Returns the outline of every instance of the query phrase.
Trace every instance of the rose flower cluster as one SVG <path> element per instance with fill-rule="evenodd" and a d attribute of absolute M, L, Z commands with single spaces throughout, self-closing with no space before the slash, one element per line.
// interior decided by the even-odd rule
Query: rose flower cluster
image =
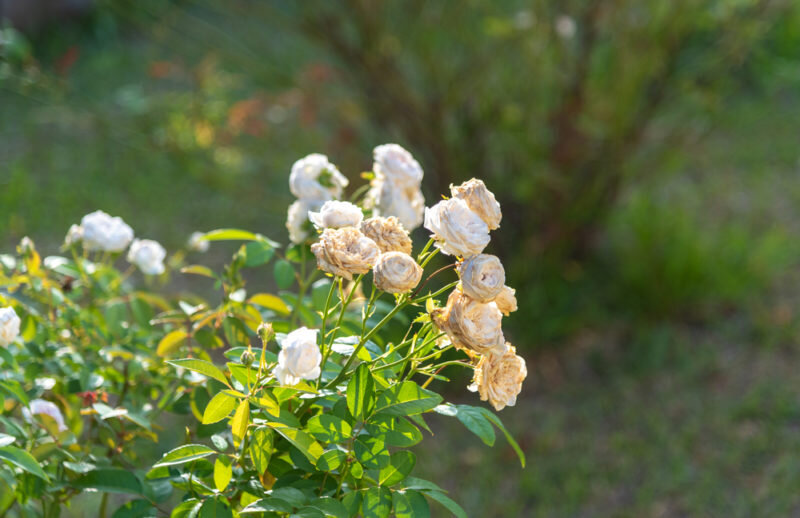
<path fill-rule="evenodd" d="M 525 362 L 505 339 L 501 324 L 502 318 L 517 309 L 515 291 L 506 285 L 503 265 L 497 256 L 482 253 L 490 241 L 489 232 L 498 228 L 502 217 L 499 203 L 481 180 L 472 179 L 459 186 L 451 186 L 452 197 L 426 209 L 420 186 L 424 171 L 409 152 L 394 143 L 375 147 L 373 169 L 374 177 L 362 204 L 373 216 L 364 220 L 364 211 L 354 203 L 339 200 L 348 181 L 324 155 L 313 154 L 295 162 L 290 175 L 290 191 L 299 198 L 290 206 L 286 224 L 292 241 L 298 243 L 313 241 L 311 248 L 320 270 L 345 279 L 372 271 L 374 285 L 382 291 L 394 294 L 407 294 L 418 287 L 424 268 L 411 256 L 412 242 L 408 233 L 423 222 L 437 248 L 443 253 L 455 257 L 460 281 L 449 297 L 445 307 L 431 310 L 431 319 L 455 348 L 464 351 L 475 363 L 474 383 L 470 388 L 479 392 L 481 399 L 490 402 L 497 410 L 514 405 L 527 373 Z M 297 361 L 289 362 L 294 352 L 282 354 L 279 360 L 279 377 L 283 379 L 313 379 L 318 372 L 318 360 L 298 368 L 290 364 L 318 357 L 309 345 L 317 340 L 308 337 L 303 348 L 307 353 L 297 357 Z M 290 333 L 289 348 L 296 349 L 294 333 Z"/>

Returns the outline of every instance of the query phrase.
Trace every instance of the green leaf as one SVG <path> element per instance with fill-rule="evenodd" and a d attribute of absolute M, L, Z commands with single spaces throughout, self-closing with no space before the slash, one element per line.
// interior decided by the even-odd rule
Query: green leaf
<path fill-rule="evenodd" d="M 355 440 L 354 449 L 356 456 L 366 469 L 382 469 L 390 465 L 391 458 L 384 442 L 374 438 L 363 438 Z"/>
<path fill-rule="evenodd" d="M 218 229 L 207 232 L 203 237 L 206 241 L 240 240 L 253 241 L 263 239 L 263 237 L 251 232 L 238 229 Z"/>
<path fill-rule="evenodd" d="M 391 455 L 390 465 L 380 471 L 379 476 L 379 485 L 391 486 L 403 480 L 410 474 L 414 467 L 416 462 L 416 456 L 410 451 L 401 450 L 396 452 Z"/>
<path fill-rule="evenodd" d="M 267 427 L 261 426 L 254 429 L 251 435 L 249 450 L 251 459 L 254 466 L 260 475 L 266 472 L 273 449 L 273 436 L 271 430 Z"/>
<path fill-rule="evenodd" d="M 323 447 L 309 435 L 301 430 L 281 426 L 273 429 L 281 435 L 307 457 L 312 464 L 316 464 L 318 458 L 323 454 Z"/>
<path fill-rule="evenodd" d="M 256 514 L 276 512 L 281 513 L 291 513 L 294 507 L 288 502 L 279 498 L 271 497 L 261 499 L 246 506 L 239 514 L 242 515 Z"/>
<path fill-rule="evenodd" d="M 362 513 L 364 518 L 387 518 L 392 508 L 392 497 L 391 492 L 388 488 L 382 487 L 372 487 L 363 492 L 362 499 Z"/>
<path fill-rule="evenodd" d="M 346 453 L 338 449 L 335 449 L 324 452 L 317 461 L 316 467 L 322 471 L 332 471 L 336 469 L 345 461 L 347 456 Z"/>
<path fill-rule="evenodd" d="M 435 408 L 436 412 L 445 415 L 454 416 L 469 430 L 479 437 L 483 442 L 489 446 L 493 446 L 495 442 L 495 434 L 492 424 L 485 416 L 481 408 L 475 407 L 468 405 L 458 405 L 444 404 Z"/>
<path fill-rule="evenodd" d="M 254 295 L 248 299 L 249 303 L 258 305 L 276 312 L 283 315 L 288 315 L 291 311 L 284 301 L 275 295 L 264 293 L 260 293 Z"/>
<path fill-rule="evenodd" d="M 480 408 L 485 417 L 501 430 L 507 440 L 518 456 L 522 467 L 524 468 L 526 464 L 525 455 L 518 444 L 505 427 L 499 417 L 489 410 L 485 408 Z"/>
<path fill-rule="evenodd" d="M 190 444 L 180 446 L 163 455 L 162 458 L 152 467 L 157 468 L 163 466 L 177 465 L 203 458 L 216 453 L 216 451 L 204 445 L 198 444 Z"/>
<path fill-rule="evenodd" d="M 230 387 L 230 384 L 222 371 L 212 363 L 204 360 L 196 359 L 180 359 L 165 362 L 174 366 L 179 367 L 197 372 L 203 375 L 217 380 Z"/>
<path fill-rule="evenodd" d="M 375 405 L 374 390 L 374 380 L 370 371 L 367 365 L 362 363 L 356 370 L 348 384 L 346 396 L 348 409 L 353 417 L 358 420 L 362 420 L 371 413 Z"/>
<path fill-rule="evenodd" d="M 193 498 L 179 504 L 175 507 L 170 515 L 170 518 L 196 518 L 202 503 Z"/>
<path fill-rule="evenodd" d="M 231 421 L 231 426 L 233 438 L 234 446 L 238 448 L 245 436 L 249 424 L 250 414 L 249 402 L 247 399 L 243 399 L 240 403 Z"/>
<path fill-rule="evenodd" d="M 276 283 L 280 289 L 287 289 L 293 285 L 295 281 L 295 272 L 291 263 L 285 260 L 280 260 L 275 262 L 273 269 L 273 272 Z"/>
<path fill-rule="evenodd" d="M 270 261 L 274 254 L 274 249 L 269 242 L 260 240 L 249 243 L 245 246 L 245 266 L 250 267 L 255 267 L 265 264 Z"/>
<path fill-rule="evenodd" d="M 9 446 L 0 447 L 0 458 L 48 482 L 49 479 L 35 458 L 28 452 L 14 446 Z"/>
<path fill-rule="evenodd" d="M 407 381 L 393 385 L 384 391 L 378 396 L 375 413 L 393 416 L 402 416 L 419 414 L 425 412 L 434 408 L 441 403 L 442 399 L 440 395 L 420 387 L 413 381 Z"/>
<path fill-rule="evenodd" d="M 387 416 L 374 416 L 366 425 L 367 431 L 374 437 L 379 437 L 389 446 L 408 448 L 417 444 L 423 439 L 422 433 L 414 424 L 410 423 L 407 419 L 400 417 L 395 418 Z"/>
<path fill-rule="evenodd" d="M 209 268 L 205 266 L 199 265 L 190 265 L 182 268 L 180 270 L 181 273 L 198 275 L 205 276 L 211 278 L 215 278 L 214 272 Z"/>
<path fill-rule="evenodd" d="M 430 508 L 424 496 L 418 492 L 414 491 L 395 491 L 393 494 L 393 509 L 396 518 L 430 518 Z"/>
<path fill-rule="evenodd" d="M 29 399 L 26 393 L 22 387 L 20 383 L 15 380 L 8 379 L 0 381 L 0 389 L 21 402 L 27 407 L 29 403 Z"/>
<path fill-rule="evenodd" d="M 320 414 L 310 418 L 307 423 L 306 430 L 318 440 L 325 443 L 334 444 L 343 442 L 352 436 L 352 428 L 350 424 L 340 418 L 330 414 Z"/>
<path fill-rule="evenodd" d="M 214 498 L 206 499 L 200 508 L 198 515 L 198 518 L 233 518 L 232 512 L 229 506 L 220 499 Z"/>
<path fill-rule="evenodd" d="M 308 506 L 320 510 L 326 517 L 341 518 L 349 518 L 350 515 L 347 508 L 339 501 L 330 497 L 325 497 L 312 501 Z"/>
<path fill-rule="evenodd" d="M 432 492 L 425 493 L 431 498 L 435 500 L 441 504 L 451 512 L 455 516 L 458 518 L 468 518 L 467 515 L 460 505 L 441 492 L 436 491 L 432 491 Z"/>
<path fill-rule="evenodd" d="M 226 489 L 232 478 L 232 465 L 231 458 L 227 456 L 221 455 L 216 460 L 214 466 L 214 482 L 218 491 L 222 492 Z"/>
<path fill-rule="evenodd" d="M 217 422 L 227 417 L 236 406 L 237 400 L 232 396 L 224 392 L 217 393 L 207 405 L 204 412 L 202 422 L 204 424 L 209 424 Z"/>
<path fill-rule="evenodd" d="M 151 503 L 146 500 L 139 499 L 128 502 L 117 509 L 112 516 L 112 518 L 149 518 L 155 516 L 155 509 Z"/>
<path fill-rule="evenodd" d="M 164 336 L 160 341 L 157 347 L 156 353 L 161 357 L 165 357 L 180 347 L 181 343 L 189 337 L 185 330 L 175 330 Z"/>
<path fill-rule="evenodd" d="M 271 491 L 272 496 L 288 502 L 295 507 L 303 507 L 308 501 L 308 496 L 302 491 L 293 487 L 286 486 L 284 487 L 276 488 Z"/>
<path fill-rule="evenodd" d="M 104 468 L 91 471 L 79 477 L 70 484 L 78 489 L 91 489 L 103 492 L 112 493 L 143 495 L 143 489 L 140 480 L 130 471 L 125 469 L 111 468 Z"/>
<path fill-rule="evenodd" d="M 350 517 L 355 517 L 359 511 L 361 503 L 361 492 L 357 491 L 353 491 L 343 495 L 342 499 L 342 503 L 347 510 Z"/>

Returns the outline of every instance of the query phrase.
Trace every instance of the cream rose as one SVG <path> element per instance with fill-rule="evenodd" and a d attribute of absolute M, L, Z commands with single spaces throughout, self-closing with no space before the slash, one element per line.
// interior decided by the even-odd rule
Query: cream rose
<path fill-rule="evenodd" d="M 190 250 L 202 253 L 208 252 L 210 244 L 204 237 L 206 235 L 202 232 L 193 232 L 190 236 L 187 242 L 187 246 Z"/>
<path fill-rule="evenodd" d="M 145 275 L 159 275 L 165 272 L 165 267 L 163 262 L 166 256 L 166 251 L 158 242 L 147 239 L 142 240 L 136 239 L 131 245 L 127 255 L 127 260 L 139 268 Z"/>
<path fill-rule="evenodd" d="M 83 217 L 80 225 L 83 245 L 86 250 L 92 251 L 121 252 L 132 242 L 134 234 L 132 229 L 120 217 L 113 217 L 102 211 L 98 210 Z"/>
<path fill-rule="evenodd" d="M 419 185 L 405 186 L 398 185 L 388 178 L 380 175 L 371 181 L 371 187 L 365 199 L 365 206 L 372 209 L 376 216 L 388 217 L 393 216 L 397 218 L 408 231 L 418 228 L 424 219 L 425 201 Z"/>
<path fill-rule="evenodd" d="M 452 196 L 455 198 L 463 199 L 471 210 L 480 216 L 480 217 L 487 225 L 490 231 L 499 227 L 502 216 L 500 205 L 496 200 L 494 194 L 487 189 L 483 181 L 474 178 L 456 187 L 457 186 L 450 185 Z"/>
<path fill-rule="evenodd" d="M 360 225 L 363 219 L 363 212 L 359 207 L 349 202 L 343 201 L 330 200 L 325 202 L 318 212 L 309 211 L 308 216 L 312 223 L 320 230 L 328 228 L 357 227 Z"/>
<path fill-rule="evenodd" d="M 500 311 L 506 316 L 517 310 L 517 300 L 515 296 L 515 289 L 505 286 L 503 288 L 494 300 L 495 303 Z"/>
<path fill-rule="evenodd" d="M 398 251 L 408 254 L 412 253 L 412 242 L 406 230 L 396 217 L 391 216 L 387 218 L 379 217 L 374 217 L 363 221 L 360 226 L 361 232 L 367 237 L 375 241 L 382 252 Z"/>
<path fill-rule="evenodd" d="M 351 280 L 353 274 L 359 274 L 366 273 L 377 262 L 380 250 L 374 241 L 366 237 L 357 229 L 350 227 L 339 229 L 326 229 L 321 235 L 319 241 L 311 246 L 312 251 L 316 256 L 318 268 L 329 273 Z"/>
<path fill-rule="evenodd" d="M 0 308 L 0 346 L 6 347 L 12 343 L 19 335 L 21 321 L 13 308 L 9 306 L 9 307 Z"/>
<path fill-rule="evenodd" d="M 67 429 L 64 418 L 59 408 L 52 402 L 41 399 L 32 399 L 27 407 L 23 407 L 22 412 L 24 418 L 30 423 L 34 423 L 34 415 L 46 415 L 53 419 L 56 423 L 59 431 L 66 431 Z"/>
<path fill-rule="evenodd" d="M 278 357 L 278 364 L 273 373 L 281 385 L 295 385 L 303 379 L 308 380 L 313 380 L 318 378 L 320 374 L 320 365 L 322 357 L 317 341 L 318 330 L 302 327 L 291 332 L 284 338 Z"/>
<path fill-rule="evenodd" d="M 422 269 L 411 256 L 402 252 L 392 251 L 381 254 L 374 268 L 374 282 L 376 287 L 389 293 L 405 293 L 410 291 L 416 287 L 420 281 L 423 271 Z"/>
<path fill-rule="evenodd" d="M 385 177 L 398 186 L 405 187 L 409 186 L 418 187 L 422 180 L 424 174 L 422 168 L 419 164 L 408 151 L 399 145 L 390 143 L 378 146 L 373 150 L 374 160 L 373 169 L 376 175 Z"/>
<path fill-rule="evenodd" d="M 479 392 L 481 400 L 488 401 L 498 412 L 507 406 L 514 406 L 518 395 L 521 390 L 522 384 L 527 375 L 526 361 L 515 353 L 515 348 L 509 344 L 505 344 L 505 348 L 501 354 L 490 354 L 482 357 L 475 369 L 474 383 L 470 388 Z"/>
<path fill-rule="evenodd" d="M 323 202 L 316 200 L 298 199 L 288 207 L 286 227 L 289 233 L 290 241 L 296 244 L 304 243 L 312 236 L 313 230 L 313 226 L 308 218 L 309 212 L 313 210 L 319 210 Z"/>
<path fill-rule="evenodd" d="M 432 232 L 432 237 L 437 241 L 436 245 L 443 253 L 467 258 L 481 253 L 489 242 L 489 230 L 487 224 L 474 212 L 470 209 L 464 200 L 457 198 L 450 199 L 441 201 L 432 207 L 425 209 L 424 227 Z"/>
<path fill-rule="evenodd" d="M 490 302 L 502 291 L 505 281 L 505 273 L 501 262 L 496 256 L 487 254 L 479 254 L 463 261 L 459 267 L 462 291 L 471 298 L 486 303 Z"/>
<path fill-rule="evenodd" d="M 486 304 L 472 299 L 465 295 L 459 290 L 453 290 L 450 295 L 445 308 L 434 309 L 431 314 L 433 320 L 437 327 L 446 333 L 455 347 L 459 349 L 466 349 L 482 354 L 499 353 L 503 351 L 505 340 L 501 325 L 502 315 L 494 302 Z"/>
<path fill-rule="evenodd" d="M 315 153 L 306 156 L 293 164 L 289 180 L 291 192 L 298 198 L 302 199 L 323 201 L 340 197 L 344 189 L 349 182 L 329 160 L 325 155 Z"/>

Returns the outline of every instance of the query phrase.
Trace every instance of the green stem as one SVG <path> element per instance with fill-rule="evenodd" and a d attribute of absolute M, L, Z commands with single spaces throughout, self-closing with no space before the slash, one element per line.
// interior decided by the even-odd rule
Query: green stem
<path fill-rule="evenodd" d="M 326 300 L 322 317 L 320 337 L 320 344 L 322 355 L 322 361 L 320 367 L 320 375 L 317 381 L 317 388 L 320 384 L 323 370 L 329 353 L 326 348 L 326 328 L 328 315 L 330 308 L 330 303 L 335 289 L 336 283 L 334 279 L 331 284 Z"/>
<path fill-rule="evenodd" d="M 343 299 L 338 318 L 336 323 L 332 331 L 330 340 L 327 346 L 322 359 L 320 371 L 320 376 L 318 379 L 318 387 L 321 382 L 322 373 L 324 369 L 325 363 L 330 355 L 334 341 L 336 336 L 336 332 L 340 327 L 348 306 L 351 302 L 354 295 L 360 283 L 364 276 L 364 274 L 359 274 L 356 278 L 355 282 L 346 298 Z M 340 294 L 340 299 L 343 297 L 342 278 L 339 278 Z"/>
<path fill-rule="evenodd" d="M 99 517 L 102 518 L 106 518 L 107 511 L 108 497 L 109 493 L 103 493 L 103 495 L 101 501 L 99 512 Z"/>

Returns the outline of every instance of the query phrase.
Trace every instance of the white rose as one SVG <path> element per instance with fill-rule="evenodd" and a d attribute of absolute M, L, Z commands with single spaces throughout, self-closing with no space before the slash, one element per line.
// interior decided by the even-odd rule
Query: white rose
<path fill-rule="evenodd" d="M 6 347 L 18 337 L 20 329 L 20 319 L 12 307 L 0 308 L 0 346 Z"/>
<path fill-rule="evenodd" d="M 503 351 L 505 342 L 501 325 L 502 315 L 494 302 L 486 304 L 472 299 L 464 294 L 459 290 L 453 290 L 448 298 L 446 307 L 434 309 L 431 313 L 432 318 L 437 327 L 446 333 L 455 347 L 459 349 L 470 350 L 480 354 L 498 353 Z"/>
<path fill-rule="evenodd" d="M 33 415 L 46 415 L 53 419 L 56 423 L 59 431 L 63 431 L 67 430 L 63 416 L 59 408 L 54 403 L 41 399 L 35 399 L 30 401 L 29 406 L 22 409 L 23 416 L 29 423 L 35 423 Z"/>
<path fill-rule="evenodd" d="M 134 234 L 132 229 L 120 217 L 113 217 L 102 211 L 98 210 L 83 217 L 81 222 L 82 234 L 82 241 L 85 249 L 91 251 L 120 252 L 126 248 L 133 239 Z"/>
<path fill-rule="evenodd" d="M 358 227 L 361 223 L 363 219 L 363 212 L 359 207 L 349 202 L 343 201 L 330 200 L 325 202 L 318 212 L 309 211 L 308 216 L 312 223 L 320 230 L 327 228 Z"/>
<path fill-rule="evenodd" d="M 374 267 L 374 285 L 380 289 L 389 293 L 405 293 L 410 291 L 416 287 L 420 282 L 423 271 L 422 269 L 411 256 L 402 252 L 393 251 L 380 254 L 377 264 Z"/>
<path fill-rule="evenodd" d="M 205 234 L 202 232 L 193 232 L 190 236 L 187 243 L 188 248 L 193 251 L 204 253 L 208 251 L 210 243 L 204 239 Z"/>
<path fill-rule="evenodd" d="M 468 206 L 464 200 L 457 198 L 450 199 L 441 201 L 432 207 L 425 209 L 424 227 L 432 232 L 432 237 L 437 241 L 436 245 L 445 254 L 466 257 L 480 254 L 489 242 L 489 230 L 487 224 L 474 212 Z"/>
<path fill-rule="evenodd" d="M 374 162 L 373 169 L 376 175 L 385 177 L 391 181 L 396 185 L 403 187 L 411 186 L 418 187 L 422 180 L 424 174 L 420 165 L 407 150 L 397 144 L 385 144 L 376 147 L 373 152 L 374 158 Z"/>
<path fill-rule="evenodd" d="M 83 235 L 83 231 L 82 227 L 76 224 L 72 224 L 69 229 L 65 237 L 64 241 L 64 245 L 67 247 L 74 245 L 82 241 Z"/>
<path fill-rule="evenodd" d="M 128 252 L 127 259 L 129 262 L 135 265 L 146 275 L 160 275 L 166 270 L 163 262 L 166 256 L 166 251 L 158 242 L 146 239 L 143 240 L 137 239 L 132 244 Z"/>
<path fill-rule="evenodd" d="M 278 365 L 273 371 L 276 378 L 282 385 L 296 385 L 302 379 L 313 380 L 319 377 L 322 356 L 317 343 L 318 330 L 302 327 L 288 334 L 283 341 L 281 350 L 278 356 Z"/>
<path fill-rule="evenodd" d="M 505 273 L 501 262 L 496 256 L 487 254 L 479 254 L 463 261 L 458 268 L 461 279 L 461 288 L 463 292 L 473 299 L 483 302 L 490 302 L 498 296 L 504 287 L 505 279 Z"/>
<path fill-rule="evenodd" d="M 325 155 L 313 153 L 295 162 L 292 167 L 289 180 L 291 192 L 298 198 L 323 201 L 340 197 L 344 189 L 349 182 L 329 160 Z"/>
<path fill-rule="evenodd" d="M 381 174 L 371 181 L 371 187 L 365 198 L 365 206 L 373 209 L 374 216 L 390 217 L 394 215 L 409 232 L 422 224 L 425 207 L 425 201 L 419 185 L 402 187 Z"/>
<path fill-rule="evenodd" d="M 494 300 L 499 310 L 506 316 L 513 312 L 517 311 L 517 300 L 515 296 L 515 289 L 505 286 L 503 288 Z"/>
<path fill-rule="evenodd" d="M 297 244 L 303 243 L 311 237 L 313 228 L 308 218 L 310 210 L 318 210 L 324 202 L 316 200 L 298 199 L 288 207 L 286 226 L 289 233 L 290 242 Z"/>
<path fill-rule="evenodd" d="M 380 254 L 380 250 L 375 242 L 362 234 L 359 230 L 352 227 L 346 227 L 341 229 L 326 229 L 321 235 L 319 241 L 311 246 L 311 250 L 315 254 L 318 268 L 326 272 L 351 280 L 353 274 L 360 274 L 367 273 L 372 266 L 376 263 Z"/>
<path fill-rule="evenodd" d="M 373 217 L 363 221 L 360 226 L 361 232 L 367 237 L 376 242 L 382 252 L 397 251 L 411 254 L 412 250 L 412 242 L 406 230 L 396 217 L 391 216 L 387 218 L 379 217 Z"/>
<path fill-rule="evenodd" d="M 451 193 L 454 198 L 459 198 L 463 199 L 471 210 L 480 216 L 487 225 L 490 231 L 500 227 L 499 226 L 502 216 L 500 205 L 496 200 L 494 194 L 487 189 L 483 181 L 474 178 L 456 187 L 451 184 Z"/>
<path fill-rule="evenodd" d="M 474 383 L 469 389 L 479 391 L 481 400 L 490 402 L 498 412 L 507 406 L 514 406 L 518 395 L 521 390 L 523 382 L 527 375 L 527 370 L 525 360 L 516 354 L 514 347 L 506 343 L 503 352 L 499 354 L 490 354 L 482 357 L 475 369 Z"/>

